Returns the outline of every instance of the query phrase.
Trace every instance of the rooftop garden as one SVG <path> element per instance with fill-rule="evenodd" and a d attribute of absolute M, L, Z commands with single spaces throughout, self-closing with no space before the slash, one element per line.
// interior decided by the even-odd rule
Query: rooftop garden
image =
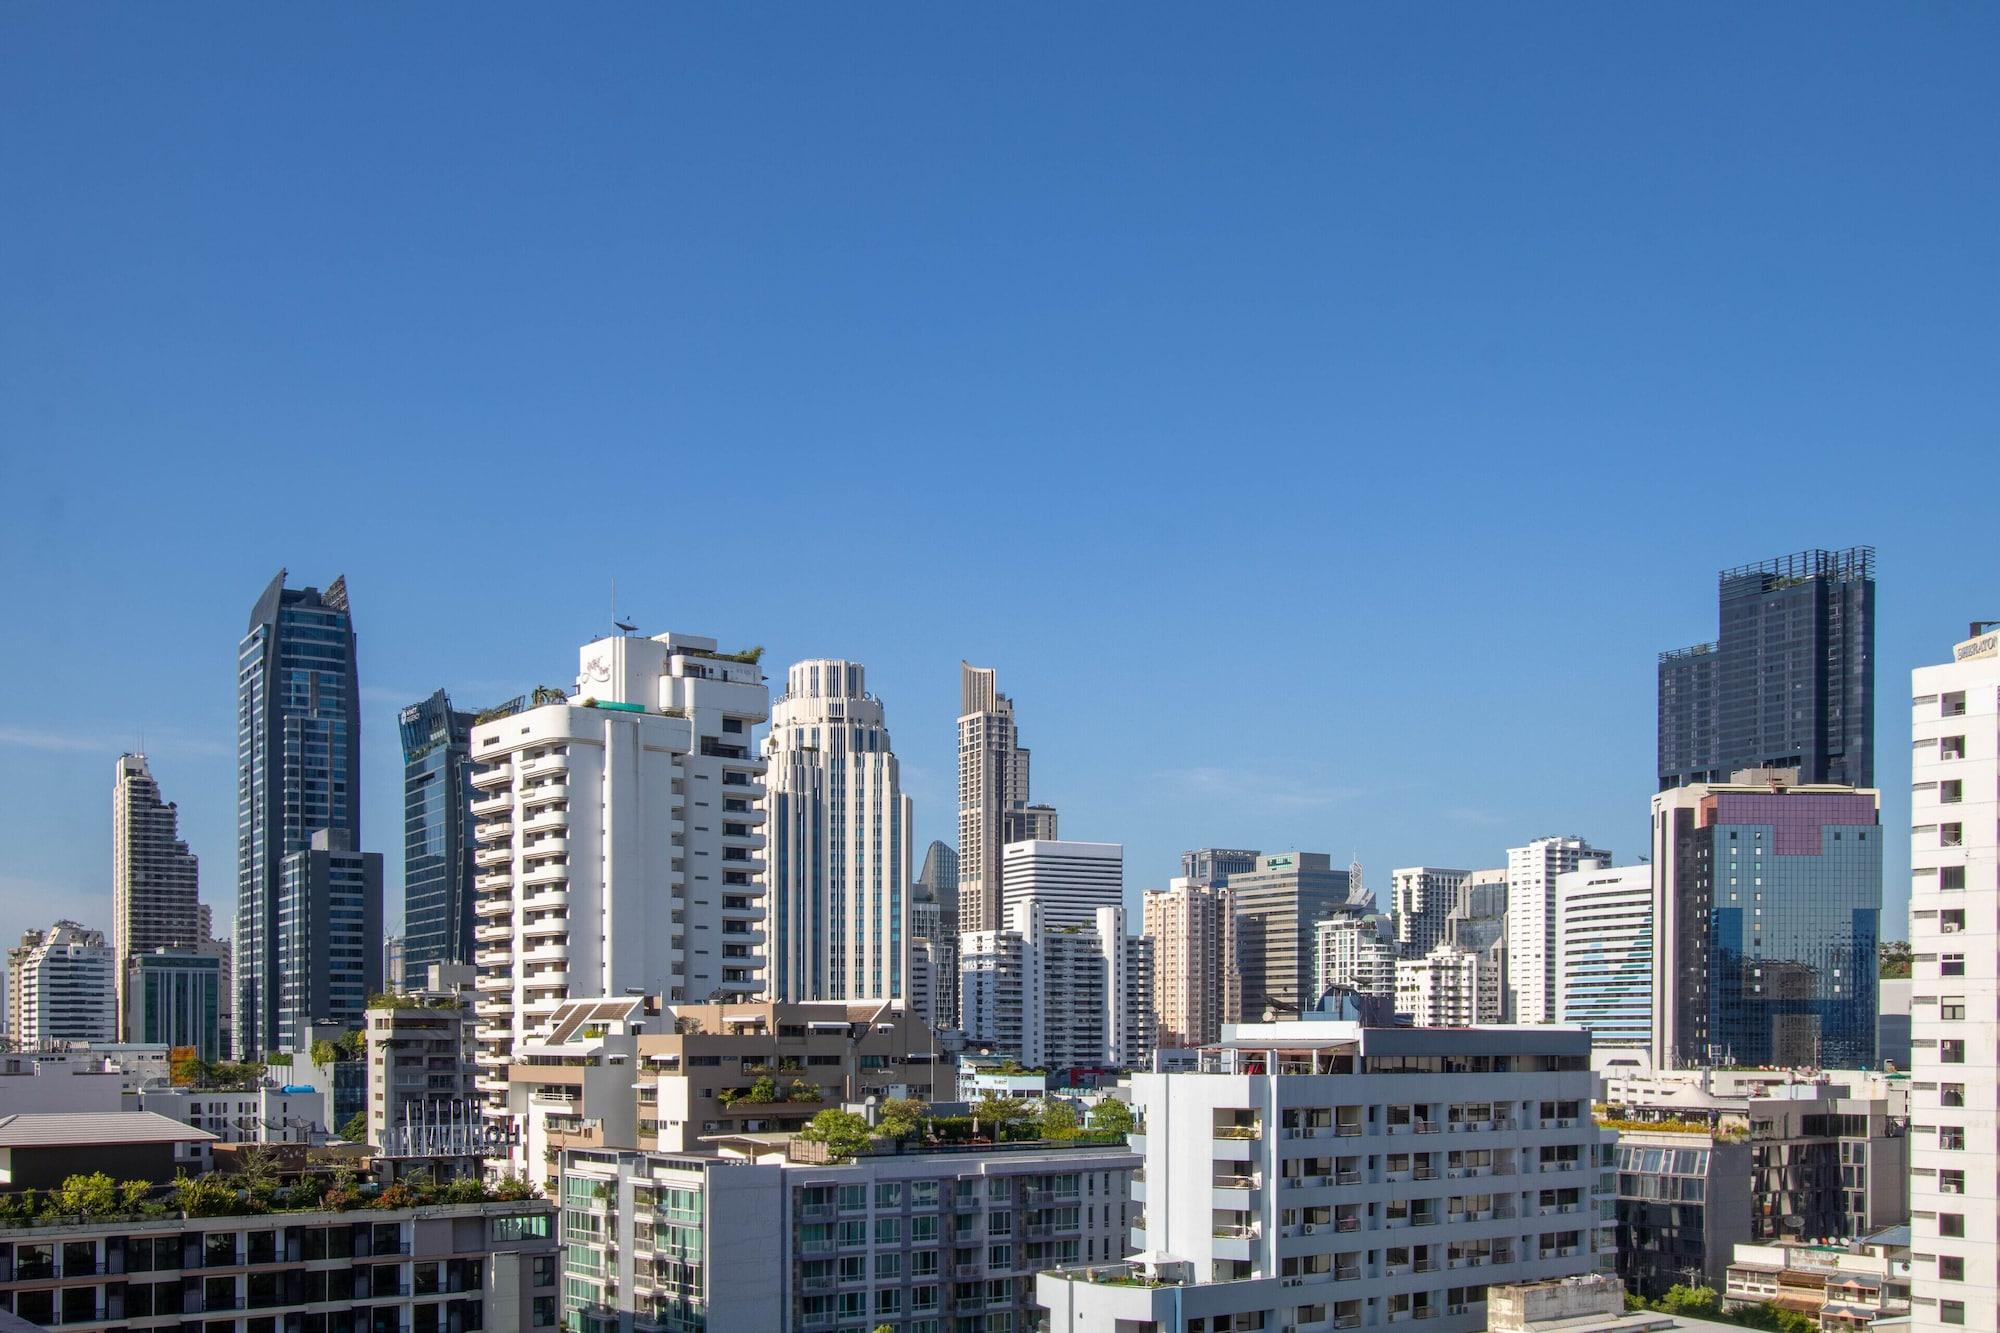
<path fill-rule="evenodd" d="M 1037 1103 L 1018 1098 L 1001 1098 L 988 1095 L 975 1104 L 969 1116 L 939 1116 L 930 1114 L 926 1105 L 913 1099 L 891 1099 L 883 1105 L 877 1124 L 871 1127 L 860 1114 L 833 1108 L 820 1111 L 798 1136 L 805 1141 L 824 1144 L 834 1159 L 849 1159 L 866 1154 L 988 1144 L 1048 1142 L 1087 1144 L 1119 1144 L 1134 1130 L 1130 1107 L 1107 1098 L 1093 1108 L 1087 1127 L 1068 1103 L 1054 1100 Z"/>
<path fill-rule="evenodd" d="M 417 995 L 382 992 L 369 996 L 365 1008 L 372 1010 L 455 1010 L 462 1007 L 458 998 L 443 996 L 425 997 Z"/>

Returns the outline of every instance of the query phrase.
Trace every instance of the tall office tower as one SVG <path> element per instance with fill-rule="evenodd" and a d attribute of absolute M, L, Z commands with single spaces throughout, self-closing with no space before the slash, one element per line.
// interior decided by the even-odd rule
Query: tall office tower
<path fill-rule="evenodd" d="M 945 976 L 942 955 L 942 911 L 927 885 L 915 880 L 910 887 L 909 957 L 907 1008 L 927 1025 L 933 1027 L 949 1027 L 940 1012 L 941 986 Z"/>
<path fill-rule="evenodd" d="M 1557 877 L 1557 1021 L 1590 1029 L 1594 1047 L 1649 1048 L 1651 1038 L 1653 925 L 1650 866 L 1643 864 L 1614 868 L 1592 862 Z"/>
<path fill-rule="evenodd" d="M 33 930 L 24 933 L 20 945 L 9 951 L 9 1036 L 16 1050 L 32 1050 L 60 1042 L 83 1041 L 104 1043 L 118 1040 L 114 954 L 102 932 L 62 919 L 47 931 Z"/>
<path fill-rule="evenodd" d="M 360 846 L 360 721 L 355 637 L 344 575 L 325 590 L 285 588 L 286 571 L 280 570 L 258 599 L 238 651 L 237 816 L 237 917 L 234 964 L 233 1045 L 240 1060 L 275 1050 L 282 975 L 279 970 L 281 878 L 284 858 L 309 849 L 315 829 L 345 832 L 349 848 Z"/>
<path fill-rule="evenodd" d="M 1153 942 L 1144 936 L 1127 933 L 1125 907 L 1101 907 L 1096 913 L 1094 930 L 1100 949 L 1106 976 L 1106 1061 L 1118 1069 L 1146 1068 L 1156 1045 L 1154 1014 L 1157 978 Z"/>
<path fill-rule="evenodd" d="M 1248 1022 L 1267 1015 L 1296 1016 L 1314 1005 L 1314 934 L 1317 921 L 1337 913 L 1361 914 L 1367 909 L 1351 902 L 1348 871 L 1333 869 L 1325 853 L 1292 852 L 1259 856 L 1252 870 L 1228 877 L 1233 900 L 1241 991 L 1241 1015 Z"/>
<path fill-rule="evenodd" d="M 1460 889 L 1470 875 L 1469 871 L 1426 866 L 1391 870 L 1391 911 L 1394 921 L 1395 942 L 1402 957 L 1422 957 L 1444 939 L 1446 922 L 1457 905 Z"/>
<path fill-rule="evenodd" d="M 432 963 L 472 964 L 475 888 L 470 739 L 475 714 L 454 708 L 443 689 L 400 711 L 399 727 L 404 763 L 404 799 L 405 819 L 403 963 L 406 974 L 422 976 Z"/>
<path fill-rule="evenodd" d="M 959 865 L 958 920 L 961 931 L 1002 929 L 1005 916 L 1002 904 L 1002 848 L 1009 842 L 1031 839 L 1053 840 L 1057 835 L 1056 811 L 1050 806 L 1029 804 L 1029 751 L 1019 745 L 1012 700 L 997 692 L 995 670 L 973 667 L 961 662 L 961 715 L 958 720 L 959 770 Z"/>
<path fill-rule="evenodd" d="M 1151 942 L 1155 972 L 1154 1015 L 1158 1046 L 1192 1049 L 1219 1039 L 1222 1023 L 1237 1021 L 1235 1004 L 1240 999 L 1235 961 L 1234 920 L 1229 889 L 1177 876 L 1165 890 L 1147 890 L 1142 896 L 1142 934 Z"/>
<path fill-rule="evenodd" d="M 949 1029 L 958 1027 L 958 938 L 960 931 L 959 898 L 959 857 L 955 849 L 940 840 L 933 840 L 925 851 L 919 877 L 935 906 L 935 920 L 927 916 L 920 935 L 918 924 L 913 921 L 912 935 L 929 941 L 932 998 L 929 1010 L 934 1027 Z M 913 885 L 913 903 L 921 898 Z"/>
<path fill-rule="evenodd" d="M 306 1050 L 305 1031 L 308 1024 L 333 1024 L 345 1029 L 362 1027 L 367 998 L 383 989 L 382 917 L 383 913 L 382 855 L 359 852 L 344 829 L 315 829 L 307 848 L 288 854 L 281 863 L 277 951 L 277 1003 L 270 1032 L 274 1051 Z"/>
<path fill-rule="evenodd" d="M 402 990 L 406 976 L 406 937 L 402 935 L 385 935 L 382 942 L 381 961 L 383 988 L 393 992 Z"/>
<path fill-rule="evenodd" d="M 1395 995 L 1397 951 L 1393 922 L 1389 916 L 1340 913 L 1315 923 L 1315 1003 L 1332 988 L 1344 987 L 1366 995 L 1388 997 Z"/>
<path fill-rule="evenodd" d="M 926 848 L 918 878 L 931 889 L 933 895 L 943 908 L 955 915 L 959 884 L 959 856 L 953 848 L 940 840 L 933 840 Z"/>
<path fill-rule="evenodd" d="M 908 999 L 913 822 L 912 801 L 903 791 L 881 701 L 867 692 L 862 664 L 824 659 L 797 663 L 788 671 L 786 691 L 771 708 L 771 729 L 765 740 L 771 921 L 770 992 L 779 1002 Z"/>
<path fill-rule="evenodd" d="M 1740 772 L 1735 782 L 1695 784 L 1658 793 L 1652 798 L 1653 1060 L 1658 1069 L 1718 1065 L 1866 1068 L 1873 1066 L 1882 853 L 1878 792 L 1841 786 L 1796 784 L 1791 769 Z"/>
<path fill-rule="evenodd" d="M 1506 950 L 1507 874 L 1505 867 L 1472 871 L 1458 890 L 1456 905 L 1447 920 L 1443 942 L 1461 952 L 1476 954 L 1480 962 L 1482 983 L 1490 983 L 1500 995 L 1499 1017 L 1494 1021 L 1510 1021 L 1507 1009 L 1507 954 Z"/>
<path fill-rule="evenodd" d="M 1593 848 L 1581 837 L 1572 836 L 1536 838 L 1524 847 L 1508 849 L 1506 921 L 1507 941 L 1507 1012 L 1512 1023 L 1542 1023 L 1556 1020 L 1555 884 L 1558 876 L 1576 869 L 1588 859 L 1611 864 L 1611 853 Z"/>
<path fill-rule="evenodd" d="M 655 638 L 611 637 L 582 646 L 575 697 L 553 699 L 474 726 L 477 905 L 480 1089 L 492 1114 L 505 1111 L 508 1065 L 516 1044 L 538 1034 L 561 1002 L 572 996 L 660 995 L 667 1003 L 753 998 L 765 991 L 763 762 L 750 747 L 750 732 L 769 715 L 769 697 L 754 653 L 720 654 L 714 639 L 671 632 Z"/>
<path fill-rule="evenodd" d="M 219 958 L 188 948 L 163 947 L 151 953 L 134 955 L 127 978 L 129 1002 L 123 1040 L 136 1043 L 193 1048 L 201 1060 L 215 1061 L 225 1058 L 221 1003 L 226 972 Z"/>
<path fill-rule="evenodd" d="M 1223 885 L 1230 875 L 1246 873 L 1254 869 L 1259 854 L 1256 850 L 1211 848 L 1201 848 L 1183 852 L 1181 877 L 1197 885 L 1214 888 Z"/>
<path fill-rule="evenodd" d="M 2000 636 L 1979 622 L 1946 664 L 1917 668 L 1912 674 L 1913 769 L 1910 938 L 1914 957 L 1911 1012 L 1911 1165 L 1909 1197 L 1913 1250 L 1911 1308 L 1913 1333 L 1953 1328 L 2000 1329 L 2000 1207 L 1993 1190 L 2000 1165 L 2000 935 L 2000 692 Z"/>
<path fill-rule="evenodd" d="M 1052 926 L 1093 924 L 1099 908 L 1123 905 L 1123 849 L 1121 844 L 1036 839 L 1012 843 L 1002 850 L 1002 902 L 1010 921 L 1015 904 L 1032 899 L 1042 905 L 1045 920 Z"/>
<path fill-rule="evenodd" d="M 163 801 L 144 754 L 124 754 L 116 763 L 113 808 L 113 915 L 112 928 L 119 1027 L 126 1040 L 134 1040 L 129 975 L 135 957 L 163 948 L 192 946 L 200 937 L 200 910 L 198 900 L 198 860 L 179 837 L 176 805 Z"/>
<path fill-rule="evenodd" d="M 1804 785 L 1873 786 L 1874 585 L 1874 548 L 1856 547 L 1840 551 L 1810 550 L 1720 572 L 1718 639 L 1659 655 L 1658 769 L 1660 790 L 1694 782 L 1726 782 L 1735 771 L 1759 767 L 1796 768 Z"/>

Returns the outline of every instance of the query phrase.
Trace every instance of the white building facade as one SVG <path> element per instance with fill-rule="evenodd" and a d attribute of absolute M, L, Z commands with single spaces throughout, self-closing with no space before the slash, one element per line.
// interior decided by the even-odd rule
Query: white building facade
<path fill-rule="evenodd" d="M 1355 916 L 1343 915 L 1320 920 L 1315 926 L 1315 993 L 1322 996 L 1330 987 L 1343 986 L 1368 995 L 1388 997 L 1395 995 L 1398 952 L 1396 933 L 1400 923 L 1382 915 Z"/>
<path fill-rule="evenodd" d="M 1588 859 L 1609 865 L 1613 859 L 1609 852 L 1593 848 L 1585 839 L 1574 835 L 1537 838 L 1525 846 L 1509 849 L 1507 870 L 1506 947 L 1508 1018 L 1522 1024 L 1555 1022 L 1559 1005 L 1556 963 L 1556 879 L 1561 875 L 1575 870 Z"/>
<path fill-rule="evenodd" d="M 1557 877 L 1557 929 L 1558 1021 L 1588 1028 L 1597 1047 L 1650 1048 L 1652 1023 L 1653 908 L 1651 866 L 1643 864 L 1616 868 L 1593 863 Z"/>
<path fill-rule="evenodd" d="M 21 944 L 9 952 L 9 1031 L 18 1051 L 71 1042 L 109 1043 L 118 1041 L 114 952 L 101 932 L 64 919 L 48 930 L 24 932 Z"/>
<path fill-rule="evenodd" d="M 911 799 L 903 793 L 881 701 L 867 692 L 862 664 L 819 658 L 791 666 L 785 692 L 773 706 L 771 729 L 764 742 L 771 925 L 770 994 L 782 1001 L 904 1000 L 910 996 L 913 817 Z"/>
<path fill-rule="evenodd" d="M 1421 958 L 1400 960 L 1395 963 L 1395 1005 L 1397 1013 L 1408 1016 L 1417 1027 L 1467 1027 L 1500 1022 L 1503 994 L 1499 979 L 1482 963 L 1481 954 L 1441 944 Z"/>
<path fill-rule="evenodd" d="M 672 632 L 655 638 L 613 637 L 583 646 L 575 695 L 479 723 L 473 730 L 476 890 L 480 1092 L 494 1114 L 505 1109 L 507 1065 L 515 1045 L 539 1031 L 565 997 L 655 993 L 671 1001 L 754 997 L 765 989 L 764 764 L 751 749 L 750 732 L 768 714 L 768 694 L 753 654 L 721 654 L 712 639 Z"/>
<path fill-rule="evenodd" d="M 1052 926 L 1094 926 L 1099 909 L 1123 905 L 1123 853 L 1122 844 L 1032 839 L 1009 843 L 1002 851 L 1002 890 L 1003 920 L 1012 921 L 1016 905 L 1032 900 L 1040 905 L 1046 922 Z"/>
<path fill-rule="evenodd" d="M 118 1013 L 122 1040 L 141 1040 L 133 1015 L 130 972 L 137 956 L 166 948 L 191 948 L 202 939 L 198 898 L 198 860 L 179 836 L 176 806 L 164 800 L 143 754 L 126 754 L 119 757 L 115 771 L 112 819 L 113 871 L 113 909 L 111 943 L 114 950 Z"/>
<path fill-rule="evenodd" d="M 1123 908 L 1100 908 L 1090 927 L 1049 924 L 1038 901 L 1015 903 L 1009 930 L 967 932 L 961 939 L 961 1015 L 968 1047 L 983 1053 L 1015 1058 L 1027 1066 L 1058 1069 L 1135 1068 L 1147 1063 L 1154 1045 L 1153 1006 L 1154 966 L 1151 940 L 1125 935 Z"/>
<path fill-rule="evenodd" d="M 1420 957 L 1444 941 L 1446 921 L 1458 903 L 1459 891 L 1471 872 L 1463 870 L 1424 866 L 1395 869 L 1391 871 L 1391 911 L 1395 924 L 1395 942 L 1402 957 Z"/>
<path fill-rule="evenodd" d="M 2000 1330 L 2000 1208 L 1994 1186 L 2000 1175 L 2000 878 L 2000 637 L 1987 631 L 1956 645 L 1951 662 L 1917 669 L 1912 674 L 1911 946 L 1913 951 L 1911 1021 L 1911 1320 L 1914 1333 L 1953 1328 Z"/>

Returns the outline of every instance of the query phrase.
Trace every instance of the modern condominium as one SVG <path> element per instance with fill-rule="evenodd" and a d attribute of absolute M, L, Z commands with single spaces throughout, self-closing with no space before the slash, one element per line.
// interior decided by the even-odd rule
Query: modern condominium
<path fill-rule="evenodd" d="M 1394 919 L 1395 940 L 1402 957 L 1420 957 L 1444 941 L 1446 922 L 1457 904 L 1460 889 L 1470 875 L 1469 871 L 1426 866 L 1418 866 L 1391 870 L 1391 913 Z"/>
<path fill-rule="evenodd" d="M 114 982 L 115 957 L 102 932 L 62 919 L 47 930 L 24 931 L 20 945 L 9 951 L 9 1036 L 15 1050 L 32 1050 L 63 1042 L 111 1043 L 119 1040 Z"/>
<path fill-rule="evenodd" d="M 1165 890 L 1150 890 L 1142 895 L 1142 934 L 1151 942 L 1155 975 L 1154 1008 L 1158 1045 L 1171 1048 L 1191 1048 L 1216 1041 L 1223 1023 L 1236 1021 L 1240 997 L 1231 895 L 1227 887 L 1211 886 L 1185 876 L 1173 879 Z"/>
<path fill-rule="evenodd" d="M 455 708 L 442 688 L 423 701 L 403 709 L 398 718 L 404 765 L 404 915 L 398 976 L 422 976 L 431 964 L 471 965 L 474 951 L 475 851 L 473 834 L 470 736 L 475 714 Z"/>
<path fill-rule="evenodd" d="M 282 860 L 277 919 L 276 1003 L 270 1014 L 273 1050 L 298 1052 L 309 1048 L 306 1029 L 314 1023 L 352 1030 L 361 1027 L 367 998 L 382 989 L 383 864 L 381 854 L 356 851 L 346 830 L 315 829 L 306 848 L 290 853 Z"/>
<path fill-rule="evenodd" d="M 961 714 L 957 722 L 959 769 L 958 919 L 961 931 L 1002 929 L 1005 919 L 1002 897 L 1002 849 L 1007 843 L 1030 839 L 1056 839 L 1058 822 L 1054 808 L 1029 804 L 1029 750 L 1019 745 L 1012 700 L 997 691 L 995 670 L 961 663 Z"/>
<path fill-rule="evenodd" d="M 751 749 L 750 734 L 769 712 L 767 691 L 753 654 L 722 654 L 713 639 L 671 632 L 656 638 L 610 637 L 583 646 L 575 695 L 478 724 L 473 731 L 476 834 L 480 1090 L 495 1113 L 504 1106 L 508 1062 L 516 1044 L 537 1033 L 566 997 L 656 993 L 673 1002 L 757 996 L 765 987 L 763 762 Z"/>
<path fill-rule="evenodd" d="M 908 999 L 913 816 L 911 799 L 903 793 L 882 703 L 866 691 L 864 668 L 858 663 L 820 658 L 791 666 L 785 692 L 771 708 L 771 729 L 764 742 L 771 923 L 770 994 L 783 1001 Z"/>
<path fill-rule="evenodd" d="M 1429 1318 L 1442 1333 L 1483 1330 L 1488 1286 L 1594 1272 L 1610 1251 L 1604 1166 L 1611 1136 L 1594 1125 L 1588 1035 L 1568 1029 L 1419 1030 L 1315 1018 L 1232 1027 L 1194 1072 L 1133 1076 L 1144 1177 L 1134 1179 L 1132 1261 L 1063 1268 L 1040 1275 L 1037 1292 L 1053 1329 L 1373 1328 Z"/>
<path fill-rule="evenodd" d="M 112 818 L 113 876 L 112 944 L 120 1031 L 128 1041 L 133 1028 L 130 972 L 135 957 L 169 947 L 192 947 L 200 937 L 197 859 L 179 837 L 176 805 L 163 801 L 144 754 L 124 754 L 116 762 Z"/>
<path fill-rule="evenodd" d="M 1397 950 L 1393 920 L 1386 915 L 1340 913 L 1315 923 L 1314 1001 L 1340 986 L 1367 995 L 1387 997 L 1395 994 Z"/>
<path fill-rule="evenodd" d="M 1917 668 L 1912 675 L 1911 945 L 1913 950 L 1911 1112 L 1912 1328 L 1917 1333 L 1960 1327 L 1991 1332 L 2000 1326 L 2000 1206 L 1994 1194 L 2000 1167 L 2000 943 L 2000 721 L 2000 637 L 1990 623 L 1979 623 L 1944 664 Z"/>
<path fill-rule="evenodd" d="M 1611 853 L 1591 847 L 1583 838 L 1571 835 L 1543 837 L 1508 851 L 1506 917 L 1507 1016 L 1511 1022 L 1526 1023 L 1554 1022 L 1557 1014 L 1556 927 L 1555 880 L 1587 861 L 1612 862 Z"/>
<path fill-rule="evenodd" d="M 1803 785 L 1873 785 L 1875 584 L 1873 547 L 1856 547 L 1838 551 L 1808 550 L 1720 572 L 1718 578 L 1719 638 L 1659 655 L 1658 769 L 1660 790 L 1695 782 L 1726 782 L 1736 770 L 1764 767 L 1797 769 Z"/>
<path fill-rule="evenodd" d="M 1480 954 L 1442 943 L 1420 958 L 1397 960 L 1394 964 L 1395 1009 L 1419 1027 L 1465 1027 L 1500 1023 L 1504 1015 L 1503 984 Z"/>
<path fill-rule="evenodd" d="M 1002 850 L 1002 894 L 1004 919 L 1012 920 L 1015 906 L 1031 900 L 1041 905 L 1044 920 L 1051 926 L 1094 926 L 1099 909 L 1123 905 L 1123 847 L 1119 844 L 1034 839 L 1011 843 Z"/>
<path fill-rule="evenodd" d="M 1050 923 L 1042 904 L 1030 898 L 1015 905 L 1008 930 L 966 932 L 961 938 L 961 1016 L 967 1044 L 983 1053 L 1010 1056 L 1028 1065 L 1057 1069 L 1132 1068 L 1146 1063 L 1154 1046 L 1153 1003 L 1154 966 L 1151 940 L 1125 935 L 1123 907 L 1101 907 L 1090 925 Z"/>
<path fill-rule="evenodd" d="M 1874 1064 L 1882 852 L 1878 793 L 1831 785 L 1796 785 L 1791 770 L 1750 770 L 1733 782 L 1695 784 L 1658 793 L 1652 798 L 1653 1057 L 1656 1068 L 1725 1065 L 1868 1068 Z"/>
<path fill-rule="evenodd" d="M 234 940 L 233 1044 L 240 1059 L 279 1049 L 283 877 L 287 857 L 310 849 L 316 829 L 344 833 L 348 850 L 360 847 L 360 722 L 354 629 L 344 576 L 321 593 L 317 588 L 287 589 L 282 569 L 257 600 L 237 654 L 237 922 Z"/>
<path fill-rule="evenodd" d="M 1315 923 L 1333 913 L 1361 914 L 1371 909 L 1369 904 L 1350 901 L 1350 877 L 1346 869 L 1334 870 L 1325 853 L 1288 852 L 1259 856 L 1252 871 L 1229 876 L 1228 884 L 1233 900 L 1241 981 L 1241 1012 L 1246 1017 L 1295 1015 L 1311 1008 L 1318 997 L 1308 993 L 1313 985 Z"/>
<path fill-rule="evenodd" d="M 1557 931 L 1558 1021 L 1590 1030 L 1594 1046 L 1647 1048 L 1651 1042 L 1653 922 L 1651 868 L 1645 864 L 1613 868 L 1593 862 L 1557 877 Z"/>

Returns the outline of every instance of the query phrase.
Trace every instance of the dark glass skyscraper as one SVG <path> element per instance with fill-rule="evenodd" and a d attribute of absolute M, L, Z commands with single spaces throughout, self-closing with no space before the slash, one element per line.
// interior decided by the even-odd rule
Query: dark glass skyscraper
<path fill-rule="evenodd" d="M 287 590 L 282 569 L 258 599 L 238 651 L 238 898 L 234 972 L 235 1000 L 233 1044 L 240 1059 L 278 1049 L 283 976 L 280 953 L 284 861 L 291 854 L 310 851 L 315 831 L 334 830 L 348 849 L 360 846 L 360 743 L 356 643 L 343 576 L 325 589 Z M 308 939 L 289 954 L 321 967 L 333 966 L 325 950 Z M 380 921 L 378 876 L 375 921 Z"/>
<path fill-rule="evenodd" d="M 1658 779 L 1660 791 L 1693 782 L 1725 782 L 1738 770 L 1756 767 L 1796 768 L 1801 783 L 1873 787 L 1874 548 L 1856 547 L 1840 551 L 1810 550 L 1719 573 L 1719 639 L 1659 655 Z"/>
<path fill-rule="evenodd" d="M 453 709 L 445 691 L 401 711 L 399 722 L 405 765 L 405 839 L 403 964 L 406 976 L 421 976 L 430 963 L 467 964 L 473 963 L 474 844 L 469 806 L 472 799 L 469 733 L 475 714 Z"/>

